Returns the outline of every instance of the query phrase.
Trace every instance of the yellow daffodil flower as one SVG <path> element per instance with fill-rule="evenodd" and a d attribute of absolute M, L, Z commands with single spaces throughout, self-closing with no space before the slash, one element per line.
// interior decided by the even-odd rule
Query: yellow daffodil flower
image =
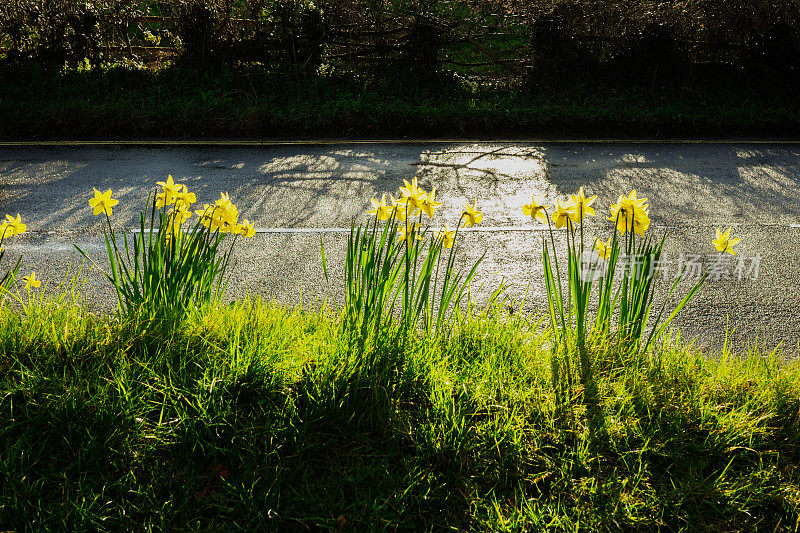
<path fill-rule="evenodd" d="M 408 214 L 408 210 L 406 205 L 402 199 L 398 200 L 392 195 L 390 195 L 391 203 L 391 211 L 396 221 L 401 222 L 405 222 Z"/>
<path fill-rule="evenodd" d="M 595 245 L 595 249 L 600 257 L 605 260 L 609 259 L 612 251 L 611 243 L 612 239 L 611 236 L 608 241 L 604 242 L 597 238 Z"/>
<path fill-rule="evenodd" d="M 240 226 L 240 234 L 245 238 L 250 238 L 254 236 L 256 232 L 253 224 L 246 219 L 244 219 Z"/>
<path fill-rule="evenodd" d="M 202 209 L 194 211 L 198 216 L 200 221 L 207 229 L 212 230 L 211 226 L 213 219 L 213 213 L 214 209 L 212 205 L 205 203 Z"/>
<path fill-rule="evenodd" d="M 8 237 L 25 233 L 27 225 L 21 221 L 21 215 L 18 213 L 16 217 L 6 214 L 6 220 L 0 227 L 2 230 L 2 237 Z"/>
<path fill-rule="evenodd" d="M 617 203 L 610 206 L 611 215 L 608 220 L 615 222 L 617 230 L 622 234 L 632 231 L 641 234 L 648 228 L 650 223 L 649 214 L 649 205 L 646 204 L 648 198 L 638 198 L 635 188 L 628 196 L 620 196 Z"/>
<path fill-rule="evenodd" d="M 166 198 L 166 193 L 161 192 L 163 193 L 158 193 L 156 196 L 156 208 L 160 209 L 167 205 Z"/>
<path fill-rule="evenodd" d="M 402 223 L 398 225 L 398 235 L 400 240 L 405 240 L 408 247 L 411 247 L 412 243 L 412 238 L 416 240 L 421 240 L 421 236 L 419 235 L 419 231 L 420 223 L 412 224 L 414 225 Z"/>
<path fill-rule="evenodd" d="M 228 207 L 229 206 L 233 205 L 232 201 L 230 200 L 229 193 L 225 192 L 226 193 L 221 193 L 220 197 L 215 203 L 215 205 Z"/>
<path fill-rule="evenodd" d="M 205 204 L 203 209 L 194 211 L 198 216 L 201 223 L 210 231 L 218 231 L 221 233 L 226 233 L 237 228 L 238 218 L 238 211 L 233 203 L 218 200 L 214 205 Z"/>
<path fill-rule="evenodd" d="M 174 182 L 172 176 L 168 175 L 167 181 L 165 182 L 160 181 L 155 183 L 166 191 L 171 191 L 177 193 L 180 189 L 180 185 L 175 183 Z"/>
<path fill-rule="evenodd" d="M 89 200 L 89 205 L 94 208 L 93 215 L 96 216 L 104 212 L 107 216 L 111 216 L 113 211 L 112 208 L 118 204 L 120 200 L 112 199 L 112 190 L 110 189 L 102 193 L 95 188 L 94 189 L 95 197 Z"/>
<path fill-rule="evenodd" d="M 25 282 L 25 288 L 30 291 L 33 288 L 39 288 L 41 285 L 41 281 L 36 278 L 35 272 L 32 271 L 30 275 L 22 277 Z"/>
<path fill-rule="evenodd" d="M 421 209 L 429 218 L 433 218 L 434 210 L 442 205 L 440 202 L 435 201 L 436 188 L 434 187 L 430 193 L 424 196 L 422 200 Z"/>
<path fill-rule="evenodd" d="M 191 216 L 191 212 L 185 209 L 176 209 L 173 207 L 167 214 L 166 223 L 170 230 L 166 232 L 167 239 L 171 239 L 174 235 L 178 235 L 181 231 L 181 225 L 185 222 L 189 220 Z"/>
<path fill-rule="evenodd" d="M 442 231 L 437 231 L 435 234 L 436 239 L 441 240 L 444 248 L 450 248 L 454 245 L 455 239 L 455 230 L 450 231 L 446 222 Z"/>
<path fill-rule="evenodd" d="M 384 193 L 381 198 L 380 202 L 374 198 L 370 200 L 372 204 L 373 208 L 372 210 L 367 212 L 369 214 L 375 215 L 378 220 L 388 220 L 392 215 L 392 210 L 386 203 L 386 194 Z"/>
<path fill-rule="evenodd" d="M 172 176 L 169 175 L 166 182 L 159 181 L 155 183 L 163 188 L 163 192 L 160 196 L 163 203 L 159 206 L 157 203 L 157 207 L 162 207 L 165 205 L 170 205 L 174 203 L 176 197 L 181 191 L 184 186 L 174 183 Z"/>
<path fill-rule="evenodd" d="M 637 198 L 637 192 L 634 188 L 627 197 L 623 196 L 619 197 L 621 198 L 620 203 L 625 206 L 632 207 L 636 209 L 644 209 L 646 213 L 650 207 L 644 205 L 648 202 L 648 198 Z"/>
<path fill-rule="evenodd" d="M 551 208 L 551 205 L 544 205 L 538 201 L 533 195 L 532 197 L 531 203 L 523 205 L 523 212 L 525 216 L 529 216 L 533 219 L 538 221 L 543 224 L 547 224 L 547 210 Z"/>
<path fill-rule="evenodd" d="M 426 196 L 426 192 L 417 186 L 417 178 L 414 178 L 410 184 L 407 180 L 404 180 L 405 187 L 401 187 L 400 190 L 402 197 L 400 201 L 406 204 L 408 214 L 413 214 L 415 210 L 422 210 L 423 200 Z"/>
<path fill-rule="evenodd" d="M 634 211 L 633 224 L 633 229 L 636 234 L 643 235 L 645 231 L 649 228 L 650 222 L 651 222 L 649 217 L 644 210 Z"/>
<path fill-rule="evenodd" d="M 616 222 L 616 228 L 621 234 L 625 234 L 631 229 L 632 223 L 632 217 L 630 217 L 628 212 L 618 204 L 612 204 L 610 208 L 611 214 L 607 219 Z"/>
<path fill-rule="evenodd" d="M 220 198 L 215 203 L 212 217 L 218 220 L 217 225 L 220 233 L 227 233 L 237 226 L 238 222 L 238 210 L 235 204 L 231 203 L 228 193 L 222 193 Z"/>
<path fill-rule="evenodd" d="M 736 251 L 732 248 L 739 243 L 741 239 L 739 238 L 730 238 L 731 228 L 729 228 L 723 233 L 718 227 L 716 230 L 716 238 L 712 241 L 716 248 L 720 252 L 727 252 L 736 256 Z"/>
<path fill-rule="evenodd" d="M 168 215 L 168 219 L 179 225 L 187 221 L 191 218 L 191 212 L 186 209 L 180 208 L 176 209 L 174 208 L 169 211 Z"/>
<path fill-rule="evenodd" d="M 552 215 L 552 218 L 556 228 L 562 228 L 573 229 L 573 219 L 576 207 L 570 200 L 565 205 L 561 206 L 560 200 L 557 200 L 557 206 Z"/>
<path fill-rule="evenodd" d="M 582 223 L 586 215 L 590 215 L 595 216 L 595 212 L 592 205 L 598 196 L 593 196 L 589 198 L 585 197 L 582 186 L 581 186 L 577 195 L 571 195 L 570 203 L 575 206 L 575 211 L 571 218 L 574 223 Z"/>
<path fill-rule="evenodd" d="M 189 192 L 187 186 L 182 184 L 182 190 L 176 194 L 175 199 L 175 205 L 180 209 L 186 209 L 190 208 L 191 204 L 196 203 L 196 196 L 194 192 Z"/>
<path fill-rule="evenodd" d="M 476 207 L 477 200 L 475 200 L 471 206 L 467 203 L 462 215 L 464 220 L 464 227 L 471 227 L 480 223 L 482 220 L 483 215 Z"/>

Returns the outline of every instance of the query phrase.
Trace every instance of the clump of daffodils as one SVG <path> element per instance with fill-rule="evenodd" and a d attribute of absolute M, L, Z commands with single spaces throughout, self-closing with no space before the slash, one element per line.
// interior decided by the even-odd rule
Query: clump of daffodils
<path fill-rule="evenodd" d="M 387 194 L 383 194 L 380 201 L 376 199 L 371 199 L 372 209 L 368 213 L 376 216 L 377 220 L 386 221 L 392 219 L 398 223 L 404 223 L 411 217 L 426 215 L 429 219 L 433 218 L 435 210 L 443 204 L 435 200 L 436 188 L 428 192 L 418 186 L 417 178 L 413 178 L 411 182 L 404 180 L 404 186 L 399 188 L 399 199 L 393 195 L 389 195 L 390 203 L 387 203 Z"/>
<path fill-rule="evenodd" d="M 435 210 L 443 205 L 436 200 L 436 187 L 429 192 L 420 187 L 416 177 L 412 181 L 404 180 L 404 186 L 399 188 L 398 198 L 391 194 L 387 202 L 387 193 L 383 194 L 380 200 L 374 198 L 370 200 L 373 208 L 366 213 L 373 215 L 380 221 L 393 221 L 397 226 L 400 238 L 410 245 L 412 241 L 421 239 L 420 229 L 423 216 L 430 220 L 434 218 Z M 442 229 L 435 232 L 434 237 L 441 242 L 444 248 L 452 248 L 454 244 L 458 227 L 473 227 L 482 221 L 483 215 L 478 209 L 476 201 L 471 204 L 466 204 L 455 230 L 451 230 L 446 222 Z"/>
<path fill-rule="evenodd" d="M 530 203 L 523 205 L 523 214 L 549 227 L 549 239 L 543 239 L 544 274 L 553 333 L 558 346 L 567 351 L 569 346 L 577 346 L 580 357 L 581 379 L 589 379 L 591 368 L 586 346 L 591 339 L 616 334 L 621 347 L 633 350 L 645 350 L 664 330 L 674 317 L 692 297 L 706 279 L 707 271 L 671 313 L 663 314 L 664 306 L 685 272 L 679 273 L 655 318 L 655 323 L 646 335 L 654 293 L 653 284 L 657 274 L 665 237 L 658 239 L 646 233 L 651 225 L 648 198 L 640 198 L 634 189 L 627 195 L 621 195 L 610 205 L 607 220 L 613 224 L 610 236 L 605 240 L 596 237 L 587 243 L 594 254 L 587 260 L 584 247 L 584 223 L 587 216 L 596 216 L 594 206 L 597 196 L 587 196 L 582 186 L 578 192 L 565 199 L 556 199 L 554 207 L 541 198 L 533 197 Z M 731 228 L 723 232 L 718 228 L 713 243 L 718 252 L 736 254 L 734 248 L 741 239 L 731 237 Z M 566 240 L 567 272 L 561 272 L 553 228 L 567 230 Z M 593 323 L 587 320 L 588 303 L 593 294 L 598 299 Z M 614 283 L 618 261 L 624 264 L 620 282 Z M 618 322 L 612 326 L 612 318 Z"/>
<path fill-rule="evenodd" d="M 468 295 L 468 288 L 476 272 L 480 260 L 465 274 L 455 268 L 454 261 L 458 230 L 462 227 L 471 227 L 480 223 L 483 216 L 475 202 L 466 204 L 453 230 L 446 222 L 440 230 L 430 231 L 430 222 L 443 204 L 437 200 L 435 186 L 428 191 L 419 186 L 417 178 L 405 181 L 396 194 L 382 194 L 380 198 L 371 198 L 371 208 L 367 213 L 375 217 L 364 226 L 353 226 L 348 243 L 345 284 L 347 293 L 343 325 L 358 335 L 360 349 L 390 322 L 394 321 L 393 314 L 384 312 L 389 308 L 400 314 L 399 330 L 404 337 L 421 324 L 426 331 L 442 331 L 451 316 Z M 327 270 L 323 246 L 322 253 L 323 264 L 327 277 Z"/>
<path fill-rule="evenodd" d="M 582 224 L 587 215 L 595 216 L 595 211 L 592 206 L 598 196 L 586 197 L 582 186 L 577 194 L 573 195 L 562 204 L 561 200 L 557 199 L 555 208 L 552 213 L 552 221 L 557 229 L 565 228 L 570 230 L 574 229 L 576 224 Z M 533 196 L 530 204 L 523 205 L 523 214 L 543 224 L 549 224 L 548 212 L 552 207 L 552 205 L 545 205 L 545 200 Z"/>
<path fill-rule="evenodd" d="M 171 236 L 180 232 L 183 225 L 192 219 L 192 205 L 197 202 L 196 194 L 188 190 L 187 185 L 174 182 L 173 178 L 170 174 L 166 181 L 159 181 L 155 183 L 162 189 L 155 195 L 155 208 L 165 210 L 165 226 L 170 229 L 167 234 Z M 248 238 L 255 235 L 254 225 L 246 219 L 239 221 L 239 214 L 237 206 L 232 203 L 228 193 L 222 193 L 219 199 L 213 204 L 205 204 L 202 209 L 194 211 L 197 215 L 200 223 L 211 232 L 228 233 Z M 119 200 L 112 198 L 112 189 L 101 192 L 94 188 L 95 197 L 88 201 L 95 216 L 104 214 L 109 218 L 113 213 L 113 207 L 118 204 Z"/>
<path fill-rule="evenodd" d="M 634 234 L 642 236 L 651 227 L 650 206 L 647 198 L 639 198 L 635 189 L 626 196 L 621 194 L 616 202 L 610 205 L 607 220 L 612 221 L 616 230 L 622 235 Z M 587 215 L 596 216 L 595 210 L 592 206 L 598 196 L 586 197 L 582 186 L 578 192 L 562 203 L 561 199 L 556 199 L 556 207 L 552 211 L 552 224 L 558 229 L 575 230 L 575 225 L 583 223 Z M 544 199 L 533 196 L 530 204 L 523 204 L 523 214 L 542 224 L 551 224 L 547 214 L 554 206 L 546 205 Z M 737 255 L 733 248 L 740 242 L 740 238 L 730 238 L 731 227 L 724 232 L 717 228 L 713 244 L 719 252 Z M 613 240 L 610 236 L 606 241 L 595 239 L 594 249 L 602 259 L 609 259 Z"/>
<path fill-rule="evenodd" d="M 119 203 L 109 188 L 104 193 L 94 188 L 94 197 L 89 200 L 94 216 L 105 214 L 107 226 L 104 230 L 110 264 L 114 271 L 105 275 L 116 289 L 121 313 L 126 317 L 143 315 L 149 320 L 177 324 L 191 310 L 218 300 L 224 290 L 224 275 L 230 262 L 236 238 L 232 240 L 226 251 L 220 247 L 227 234 L 248 238 L 255 236 L 255 227 L 246 219 L 240 220 L 239 211 L 227 193 L 222 193 L 218 200 L 198 210 L 192 209 L 198 198 L 185 184 L 177 183 L 169 175 L 166 180 L 157 182 L 157 188 L 146 209 L 139 217 L 139 230 L 131 242 L 127 234 L 119 240 L 110 222 L 114 207 Z M 34 278 L 29 284 L 34 287 Z"/>

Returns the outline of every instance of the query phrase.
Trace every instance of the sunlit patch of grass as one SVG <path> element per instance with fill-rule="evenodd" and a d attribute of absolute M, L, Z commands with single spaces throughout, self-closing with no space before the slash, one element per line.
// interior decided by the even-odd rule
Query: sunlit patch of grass
<path fill-rule="evenodd" d="M 448 528 L 491 531 L 633 529 L 794 530 L 799 520 L 800 367 L 777 353 L 705 353 L 672 337 L 635 359 L 622 361 L 613 345 L 591 348 L 600 407 L 592 410 L 579 401 L 566 408 L 556 403 L 551 383 L 550 340 L 540 321 L 499 308 L 470 312 L 452 324 L 450 337 L 419 336 L 399 348 L 390 336 L 376 338 L 375 355 L 366 367 L 331 312 L 284 308 L 254 299 L 230 305 L 208 305 L 189 314 L 182 329 L 146 330 L 118 318 L 94 316 L 68 304 L 23 313 L 6 307 L 0 318 L 0 525 L 13 530 L 194 530 L 199 529 L 296 530 L 349 526 L 352 530 Z"/>

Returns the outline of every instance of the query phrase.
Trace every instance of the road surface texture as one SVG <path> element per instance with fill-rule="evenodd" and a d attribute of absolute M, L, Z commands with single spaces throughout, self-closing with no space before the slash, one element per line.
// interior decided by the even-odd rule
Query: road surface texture
<path fill-rule="evenodd" d="M 466 201 L 476 200 L 484 215 L 482 230 L 463 234 L 460 265 L 486 254 L 475 284 L 474 298 L 480 303 L 502 280 L 511 285 L 508 292 L 529 311 L 542 310 L 546 304 L 542 279 L 542 228 L 523 215 L 521 207 L 535 194 L 553 201 L 583 188 L 595 196 L 598 216 L 587 223 L 586 235 L 609 236 L 608 205 L 632 189 L 649 199 L 654 233 L 668 233 L 663 275 L 670 279 L 687 260 L 709 269 L 716 252 L 711 243 L 716 227 L 733 227 L 732 234 L 741 238 L 737 256 L 717 270 L 676 322 L 684 336 L 706 345 L 723 343 L 727 323 L 737 349 L 755 343 L 768 350 L 781 343 L 785 353 L 797 353 L 800 331 L 800 144 L 626 143 L 445 143 L 409 144 L 334 144 L 258 146 L 0 146 L 0 204 L 4 213 L 21 214 L 30 232 L 6 244 L 6 262 L 23 253 L 22 274 L 32 270 L 53 286 L 81 263 L 74 242 L 98 261 L 82 289 L 82 300 L 95 311 L 112 309 L 115 296 L 99 269 L 106 266 L 103 236 L 104 217 L 94 217 L 88 205 L 93 186 L 102 191 L 111 188 L 120 202 L 114 209 L 113 224 L 118 229 L 133 229 L 149 192 L 169 174 L 195 192 L 201 205 L 228 191 L 244 217 L 267 231 L 237 245 L 228 297 L 237 298 L 249 293 L 293 305 L 341 304 L 345 234 L 323 228 L 349 228 L 352 219 L 365 222 L 369 199 L 396 190 L 403 180 L 416 177 L 423 188 L 437 187 L 437 199 L 444 203 L 434 222 L 455 225 Z M 324 240 L 330 268 L 330 283 L 325 282 L 320 259 L 320 236 Z"/>

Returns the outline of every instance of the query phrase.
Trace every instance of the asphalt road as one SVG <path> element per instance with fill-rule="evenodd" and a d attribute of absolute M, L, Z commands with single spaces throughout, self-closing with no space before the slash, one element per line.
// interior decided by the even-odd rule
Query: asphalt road
<path fill-rule="evenodd" d="M 352 219 L 363 222 L 370 198 L 396 190 L 403 180 L 416 177 L 424 188 L 435 186 L 443 205 L 434 224 L 456 223 L 466 200 L 476 200 L 484 215 L 481 230 L 464 234 L 462 265 L 486 253 L 473 293 L 479 303 L 502 279 L 511 285 L 508 294 L 517 299 L 527 296 L 523 307 L 531 312 L 544 307 L 541 258 L 543 232 L 524 216 L 521 208 L 534 193 L 555 200 L 583 188 L 597 198 L 598 217 L 587 224 L 587 234 L 610 235 L 609 223 L 604 220 L 609 204 L 633 188 L 649 199 L 654 232 L 669 234 L 665 254 L 665 276 L 674 275 L 682 261 L 699 261 L 708 269 L 716 252 L 711 243 L 716 227 L 733 227 L 733 236 L 740 237 L 739 256 L 720 269 L 720 279 L 710 279 L 676 322 L 684 337 L 695 338 L 699 344 L 721 344 L 728 323 L 733 344 L 740 349 L 751 343 L 770 349 L 781 343 L 787 353 L 800 353 L 800 145 L 770 144 L 541 143 L 424 143 L 420 144 L 335 144 L 331 145 L 126 147 L 0 146 L 0 213 L 21 214 L 30 233 L 5 244 L 7 260 L 23 253 L 23 273 L 33 270 L 53 286 L 81 264 L 74 242 L 98 260 L 96 268 L 89 273 L 80 298 L 92 309 L 107 310 L 114 304 L 111 288 L 98 269 L 104 267 L 103 217 L 93 217 L 88 204 L 93 188 L 112 188 L 120 203 L 114 210 L 113 226 L 132 229 L 154 183 L 170 175 L 195 191 L 201 205 L 228 191 L 244 217 L 265 230 L 237 247 L 229 297 L 257 294 L 288 304 L 315 305 L 325 299 L 331 306 L 340 303 L 345 234 L 325 228 L 349 228 Z M 322 236 L 331 268 L 329 284 L 323 277 L 319 251 Z"/>

